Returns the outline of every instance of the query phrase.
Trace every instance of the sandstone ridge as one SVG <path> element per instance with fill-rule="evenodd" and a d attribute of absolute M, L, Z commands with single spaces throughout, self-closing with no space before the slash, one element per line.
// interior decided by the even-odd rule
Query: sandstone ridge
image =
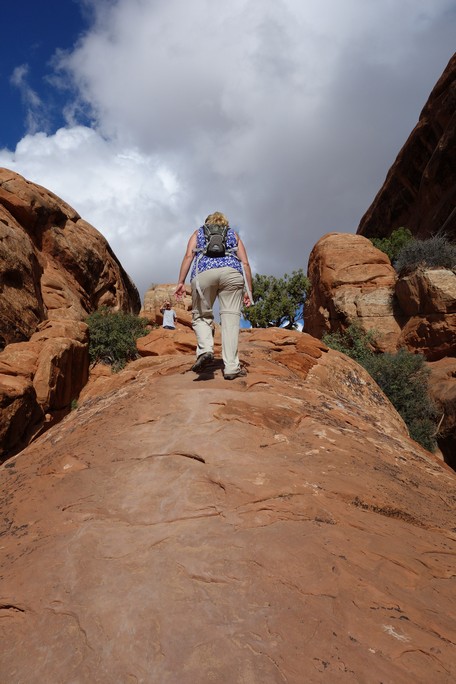
<path fill-rule="evenodd" d="M 450 61 L 431 93 L 419 117 L 419 121 L 399 153 L 374 201 L 361 220 L 357 232 L 368 237 L 381 237 L 389 235 L 394 230 L 405 225 L 418 238 L 422 239 L 440 233 L 456 239 L 456 168 L 455 161 L 456 139 L 456 53 Z"/>
<path fill-rule="evenodd" d="M 78 395 L 88 376 L 88 333 L 84 321 L 88 314 L 102 306 L 137 313 L 140 308 L 139 294 L 103 236 L 66 203 L 48 190 L 7 169 L 0 169 L 0 458 L 20 448 L 34 436 L 58 420 L 69 411 L 71 403 Z"/>
<path fill-rule="evenodd" d="M 82 320 L 91 312 L 103 306 L 137 313 L 140 308 L 139 294 L 105 239 L 96 229 L 81 218 L 74 209 L 48 190 L 7 169 L 0 169 L 0 245 L 1 283 L 0 312 L 2 345 L 28 340 L 36 330 L 37 325 L 45 320 L 63 319 Z"/>
<path fill-rule="evenodd" d="M 454 473 L 409 439 L 404 423 L 361 367 L 308 335 L 275 329 L 241 332 L 241 355 L 249 372 L 246 378 L 225 382 L 218 359 L 202 377 L 188 371 L 193 359 L 191 331 L 169 331 L 169 346 L 188 335 L 187 350 L 139 359 L 115 376 L 89 381 L 78 408 L 2 467 L 2 567 L 0 680 L 17 684 L 49 682 L 108 683 L 116 682 L 293 684 L 324 682 L 434 682 L 450 684 L 456 676 Z"/>
<path fill-rule="evenodd" d="M 429 363 L 431 392 L 441 415 L 438 443 L 446 461 L 456 469 L 456 271 L 447 269 L 421 268 L 399 278 L 385 253 L 375 248 L 365 236 L 340 233 L 331 233 L 322 237 L 313 248 L 309 258 L 308 275 L 312 283 L 312 288 L 305 312 L 305 331 L 320 339 L 324 334 L 343 331 L 353 322 L 366 331 L 374 331 L 377 349 L 381 352 L 395 352 L 402 348 L 424 355 Z"/>
<path fill-rule="evenodd" d="M 356 322 L 365 330 L 376 330 L 378 350 L 393 352 L 403 347 L 424 355 L 429 362 L 456 355 L 456 274 L 453 270 L 422 267 L 402 277 L 398 276 L 387 255 L 377 248 L 364 236 L 345 233 L 330 233 L 320 238 L 309 255 L 308 276 L 312 283 L 312 288 L 305 312 L 305 331 L 319 338 L 325 333 L 344 330 L 352 323 Z"/>

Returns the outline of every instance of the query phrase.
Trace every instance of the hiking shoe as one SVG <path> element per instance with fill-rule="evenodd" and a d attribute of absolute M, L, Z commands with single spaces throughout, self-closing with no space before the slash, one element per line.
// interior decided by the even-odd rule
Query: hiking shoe
<path fill-rule="evenodd" d="M 244 377 L 247 375 L 247 371 L 241 368 L 234 372 L 235 373 L 224 374 L 224 379 L 227 380 L 233 380 L 239 377 Z"/>
<path fill-rule="evenodd" d="M 200 372 L 209 364 L 213 361 L 214 357 L 213 352 L 207 352 L 200 355 L 197 359 L 195 363 L 192 367 L 191 370 L 195 372 Z"/>

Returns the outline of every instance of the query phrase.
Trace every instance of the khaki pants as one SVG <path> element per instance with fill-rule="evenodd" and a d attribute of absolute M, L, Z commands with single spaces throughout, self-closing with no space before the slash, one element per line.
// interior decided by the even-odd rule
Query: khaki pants
<path fill-rule="evenodd" d="M 197 338 L 197 357 L 206 352 L 213 352 L 213 305 L 217 296 L 219 300 L 222 335 L 222 355 L 225 373 L 235 373 L 239 368 L 238 345 L 241 307 L 244 289 L 244 280 L 242 274 L 232 267 L 221 267 L 207 270 L 197 275 L 198 282 L 206 302 L 202 301 L 196 287 L 196 278 L 191 282 L 192 292 L 192 326 Z"/>

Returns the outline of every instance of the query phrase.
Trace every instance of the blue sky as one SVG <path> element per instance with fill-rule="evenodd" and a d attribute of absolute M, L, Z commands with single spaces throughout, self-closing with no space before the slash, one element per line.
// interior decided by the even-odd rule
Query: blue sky
<path fill-rule="evenodd" d="M 242 235 L 255 273 L 278 275 L 307 266 L 308 255 L 318 239 L 328 231 L 354 232 L 419 117 L 420 111 L 455 50 L 456 0 L 233 0 L 224 4 L 206 0 L 20 0 L 2 4 L 3 37 L 0 46 L 1 109 L 0 164 L 46 187 L 64 199 L 105 235 L 142 295 L 151 283 L 174 283 L 188 236 L 212 211 L 222 210 Z"/>
<path fill-rule="evenodd" d="M 0 148 L 5 147 L 13 150 L 17 143 L 30 129 L 30 108 L 35 114 L 39 128 L 45 127 L 49 133 L 64 125 L 63 109 L 68 93 L 59 89 L 51 82 L 55 75 L 52 63 L 56 51 L 72 49 L 78 38 L 87 27 L 87 12 L 77 0 L 17 0 L 12 2 L 4 3 L 1 11 L 3 28 L 1 40 L 0 83 L 0 91 L 2 95 L 2 108 L 0 134 Z M 41 101 L 33 107 L 28 98 L 31 90 Z M 25 89 L 19 86 L 21 67 L 24 69 Z"/>

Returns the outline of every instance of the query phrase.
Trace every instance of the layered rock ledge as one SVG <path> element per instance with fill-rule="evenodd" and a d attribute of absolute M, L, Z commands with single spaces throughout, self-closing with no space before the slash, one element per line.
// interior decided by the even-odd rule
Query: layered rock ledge
<path fill-rule="evenodd" d="M 434 682 L 449 684 L 456 678 L 455 474 L 408 438 L 405 425 L 375 384 L 359 366 L 308 335 L 275 329 L 241 333 L 241 353 L 249 375 L 230 383 L 223 379 L 219 360 L 201 377 L 190 372 L 192 352 L 143 357 L 115 376 L 90 381 L 78 408 L 1 468 L 3 499 L 0 680 L 21 684 L 47 681 L 109 684 L 128 681 L 191 684 L 201 682 L 265 684 L 331 682 Z"/>
<path fill-rule="evenodd" d="M 455 160 L 456 138 L 456 56 L 455 52 L 431 93 L 420 115 L 418 123 L 400 151 L 381 188 L 360 222 L 357 232 L 368 237 L 382 237 L 390 235 L 393 230 L 404 226 L 410 229 L 414 236 L 422 239 L 440 233 L 456 239 L 456 171 Z"/>
<path fill-rule="evenodd" d="M 88 378 L 88 338 L 85 320 L 90 313 L 102 306 L 138 314 L 140 308 L 139 294 L 103 236 L 66 203 L 48 190 L 7 169 L 0 169 L 0 459 L 19 449 L 32 438 L 67 413 Z"/>

